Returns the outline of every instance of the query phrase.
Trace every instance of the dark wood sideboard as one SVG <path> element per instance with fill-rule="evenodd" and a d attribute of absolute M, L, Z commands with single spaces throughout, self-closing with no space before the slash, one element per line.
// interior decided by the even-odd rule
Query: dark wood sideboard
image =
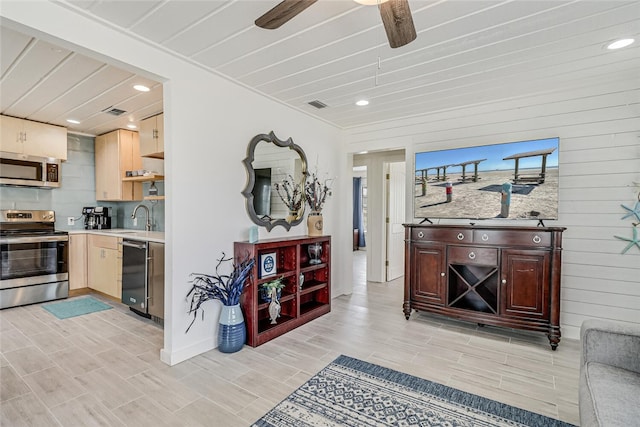
<path fill-rule="evenodd" d="M 403 308 L 405 316 L 408 320 L 412 309 L 430 312 L 480 324 L 546 332 L 552 349 L 556 349 L 560 340 L 560 290 L 562 239 L 563 227 L 516 227 L 453 225 L 429 225 L 405 224 L 405 287 Z"/>

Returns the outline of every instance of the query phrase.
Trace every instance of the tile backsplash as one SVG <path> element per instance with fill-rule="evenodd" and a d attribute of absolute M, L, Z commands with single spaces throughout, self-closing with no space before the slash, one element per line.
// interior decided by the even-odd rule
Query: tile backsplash
<path fill-rule="evenodd" d="M 94 137 L 68 134 L 68 159 L 61 165 L 61 187 L 56 189 L 48 189 L 13 187 L 0 186 L 0 209 L 53 209 L 56 214 L 56 228 L 62 230 L 83 229 L 82 207 L 87 206 L 109 206 L 113 209 L 112 228 L 132 228 L 144 230 L 145 218 L 142 211 L 135 228 L 131 216 L 133 210 L 139 202 L 97 202 L 95 198 L 95 180 Z M 164 231 L 164 201 L 142 201 L 151 211 L 155 231 Z M 164 182 L 156 182 L 160 194 L 164 194 Z M 67 225 L 67 217 L 72 217 L 76 219 L 74 227 Z M 150 183 L 143 183 L 143 194 L 147 194 Z"/>

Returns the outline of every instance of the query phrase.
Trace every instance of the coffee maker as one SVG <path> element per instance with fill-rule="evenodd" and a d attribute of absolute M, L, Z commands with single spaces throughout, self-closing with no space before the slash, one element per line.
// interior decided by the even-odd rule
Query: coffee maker
<path fill-rule="evenodd" d="M 111 229 L 111 220 L 112 208 L 108 207 L 98 206 L 93 207 L 83 207 L 82 212 L 84 219 L 84 228 L 90 230 Z"/>

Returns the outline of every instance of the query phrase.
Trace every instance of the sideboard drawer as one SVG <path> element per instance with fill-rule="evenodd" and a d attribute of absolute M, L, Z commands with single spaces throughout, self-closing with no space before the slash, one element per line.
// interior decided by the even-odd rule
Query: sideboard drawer
<path fill-rule="evenodd" d="M 434 229 L 428 228 L 413 228 L 412 233 L 412 241 L 432 241 L 452 243 L 471 243 L 473 238 L 473 234 L 472 230 L 461 228 L 460 229 L 452 228 L 441 229 L 435 228 Z"/>
<path fill-rule="evenodd" d="M 479 243 L 493 245 L 520 246 L 531 246 L 546 247 L 551 244 L 551 233 L 540 231 L 540 232 L 533 230 L 529 231 L 517 230 L 519 231 L 503 230 L 473 230 L 473 243 Z"/>
<path fill-rule="evenodd" d="M 498 248 L 492 248 L 470 247 L 464 246 L 448 246 L 448 263 L 453 264 L 464 264 L 493 265 L 498 265 Z"/>

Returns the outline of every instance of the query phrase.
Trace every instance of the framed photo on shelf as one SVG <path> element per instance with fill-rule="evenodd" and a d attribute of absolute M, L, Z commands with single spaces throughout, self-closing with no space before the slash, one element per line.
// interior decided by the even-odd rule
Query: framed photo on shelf
<path fill-rule="evenodd" d="M 260 254 L 259 259 L 260 266 L 259 275 L 260 278 L 264 278 L 276 275 L 277 271 L 277 261 L 276 252 L 271 252 L 269 253 Z"/>

